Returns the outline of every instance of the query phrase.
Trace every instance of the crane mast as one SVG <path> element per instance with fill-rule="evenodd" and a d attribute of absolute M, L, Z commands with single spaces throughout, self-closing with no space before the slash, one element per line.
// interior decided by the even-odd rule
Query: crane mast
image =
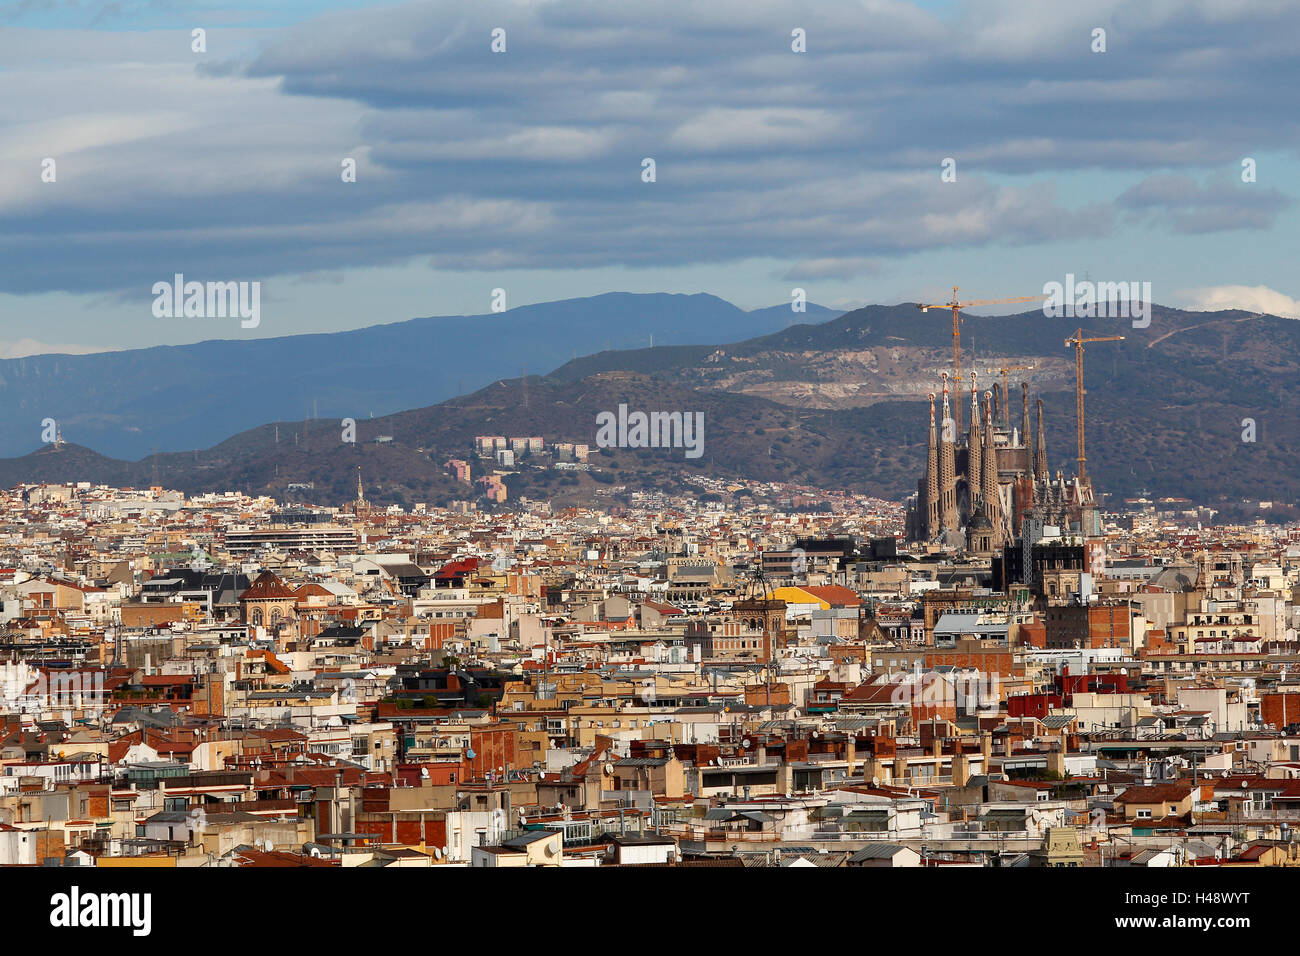
<path fill-rule="evenodd" d="M 1126 337 L 1117 335 L 1086 337 L 1080 327 L 1073 336 L 1065 340 L 1065 346 L 1075 346 L 1076 356 L 1076 421 L 1078 480 L 1081 486 L 1086 482 L 1085 463 L 1085 436 L 1083 364 L 1084 343 L 1122 340 Z"/>

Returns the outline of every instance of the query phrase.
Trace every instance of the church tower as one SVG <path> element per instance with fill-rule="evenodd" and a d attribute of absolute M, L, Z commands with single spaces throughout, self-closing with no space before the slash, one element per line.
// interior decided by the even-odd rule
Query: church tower
<path fill-rule="evenodd" d="M 929 393 L 930 416 L 927 451 L 927 460 L 925 480 L 925 513 L 924 536 L 927 541 L 932 540 L 938 535 L 940 528 L 940 493 L 939 458 L 935 411 L 935 393 Z"/>
<path fill-rule="evenodd" d="M 967 444 L 967 468 L 968 510 L 964 516 L 968 522 L 975 510 L 976 503 L 982 492 L 982 472 L 983 460 L 981 434 L 981 419 L 976 382 L 976 373 L 971 371 L 971 399 L 970 426 Z"/>
<path fill-rule="evenodd" d="M 953 421 L 951 414 L 947 372 L 943 372 L 942 430 L 939 451 L 940 518 L 942 530 L 955 531 L 960 527 L 956 498 L 955 454 L 954 445 L 955 438 Z"/>
<path fill-rule="evenodd" d="M 999 477 L 995 444 L 993 434 L 993 426 L 986 392 L 983 452 L 983 462 L 981 467 L 982 481 L 981 497 L 983 501 L 985 515 L 990 523 L 992 532 L 991 545 L 993 550 L 1002 546 L 1002 511 L 999 490 Z"/>
<path fill-rule="evenodd" d="M 1042 478 L 1050 481 L 1050 474 L 1048 470 L 1043 421 L 1043 401 L 1040 397 L 1036 402 L 1037 418 L 1037 425 L 1034 449 L 1034 472 L 1035 478 Z"/>

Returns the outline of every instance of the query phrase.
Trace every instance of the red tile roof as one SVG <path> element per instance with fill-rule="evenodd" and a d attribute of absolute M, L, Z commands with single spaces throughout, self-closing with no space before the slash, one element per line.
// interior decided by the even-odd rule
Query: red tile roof
<path fill-rule="evenodd" d="M 295 599 L 295 593 L 287 587 L 277 575 L 266 569 L 240 596 L 240 600 Z"/>

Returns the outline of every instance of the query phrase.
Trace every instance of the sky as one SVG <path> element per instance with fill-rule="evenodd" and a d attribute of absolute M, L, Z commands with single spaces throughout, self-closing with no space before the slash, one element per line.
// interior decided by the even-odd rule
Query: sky
<path fill-rule="evenodd" d="M 748 309 L 788 302 L 795 287 L 828 307 L 948 299 L 1030 296 L 1070 273 L 1098 281 L 1150 282 L 1156 303 L 1194 309 L 1241 308 L 1300 318 L 1300 286 L 1291 258 L 1300 236 L 1297 86 L 1300 4 L 1271 0 L 837 2 L 812 4 L 766 0 L 630 3 L 597 0 L 425 0 L 417 3 L 16 0 L 0 6 L 0 357 L 332 331 L 432 315 L 486 314 L 499 288 L 508 306 L 615 291 L 713 293 Z M 229 317 L 158 317 L 153 287 L 179 273 L 188 281 L 260 282 L 261 314 L 256 328 Z M 344 182 L 344 161 L 355 160 L 355 182 Z"/>

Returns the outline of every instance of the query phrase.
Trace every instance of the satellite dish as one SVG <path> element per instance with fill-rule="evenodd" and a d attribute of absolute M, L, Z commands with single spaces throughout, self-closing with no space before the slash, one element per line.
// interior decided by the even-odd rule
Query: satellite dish
<path fill-rule="evenodd" d="M 430 777 L 429 771 L 427 767 L 421 767 L 420 771 L 420 775 L 421 779 L 429 779 Z"/>
<path fill-rule="evenodd" d="M 606 775 L 613 775 L 614 767 L 613 763 L 606 763 L 604 766 L 604 771 Z"/>
<path fill-rule="evenodd" d="M 752 745 L 750 738 L 744 738 L 743 743 L 742 741 L 742 746 L 747 749 L 751 747 Z"/>
<path fill-rule="evenodd" d="M 880 780 L 878 776 L 873 776 L 871 783 L 873 787 L 878 788 L 880 785 Z"/>
<path fill-rule="evenodd" d="M 433 847 L 433 854 L 435 859 L 442 859 L 442 851 L 437 847 Z"/>

